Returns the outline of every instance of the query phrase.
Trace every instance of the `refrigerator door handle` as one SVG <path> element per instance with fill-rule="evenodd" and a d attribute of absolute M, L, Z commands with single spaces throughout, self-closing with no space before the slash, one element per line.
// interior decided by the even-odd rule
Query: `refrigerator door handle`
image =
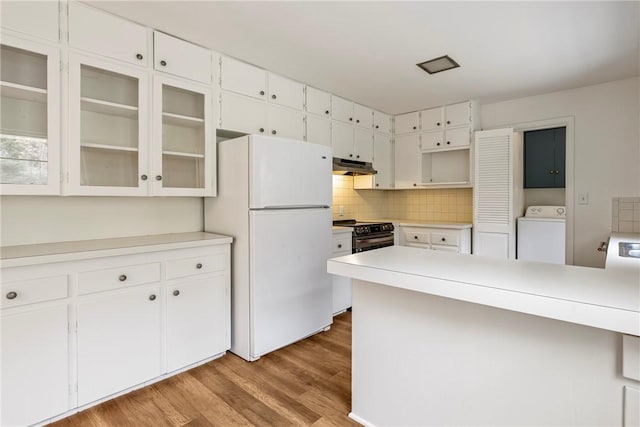
<path fill-rule="evenodd" d="M 280 210 L 301 209 L 326 209 L 330 207 L 331 206 L 325 205 L 288 205 L 286 206 L 266 206 L 262 208 L 254 208 L 251 210 Z"/>

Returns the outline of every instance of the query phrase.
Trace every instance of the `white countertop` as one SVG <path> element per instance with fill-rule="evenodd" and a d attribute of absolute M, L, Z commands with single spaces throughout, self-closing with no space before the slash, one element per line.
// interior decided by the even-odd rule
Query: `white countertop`
<path fill-rule="evenodd" d="M 575 323 L 640 336 L 640 270 L 631 268 L 618 269 L 614 268 L 601 269 L 514 260 L 502 260 L 472 255 L 463 255 L 399 246 L 394 246 L 335 258 L 328 260 L 328 272 L 334 274 L 408 290 L 436 295 Z"/>
<path fill-rule="evenodd" d="M 472 228 L 472 223 L 452 222 L 430 221 L 418 220 L 406 219 L 390 218 L 384 219 L 364 220 L 364 222 L 391 222 L 397 226 L 411 226 L 415 227 L 436 228 L 461 229 L 465 229 Z"/>
<path fill-rule="evenodd" d="M 92 258 L 96 257 L 122 255 L 211 245 L 216 244 L 227 244 L 232 242 L 232 237 L 217 234 L 202 232 L 190 232 L 156 235 L 138 236 L 117 238 L 74 241 L 28 245 L 6 246 L 0 248 L 0 267 L 4 268 Z"/>

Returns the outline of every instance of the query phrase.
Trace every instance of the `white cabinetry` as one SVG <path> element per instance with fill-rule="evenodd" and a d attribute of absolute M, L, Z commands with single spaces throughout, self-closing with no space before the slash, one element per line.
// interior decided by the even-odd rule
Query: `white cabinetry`
<path fill-rule="evenodd" d="M 341 276 L 332 276 L 333 284 L 333 312 L 334 316 L 343 312 L 351 306 L 352 294 L 352 288 L 351 279 Z M 335 228 L 333 232 L 332 247 L 332 257 L 348 255 L 352 253 L 352 228 Z"/>
<path fill-rule="evenodd" d="M 354 124 L 355 126 L 363 128 L 370 130 L 373 128 L 373 110 L 367 107 L 358 104 L 354 104 L 353 108 Z"/>
<path fill-rule="evenodd" d="M 43 254 L 39 246 L 16 248 L 21 257 L 15 257 L 11 247 L 3 248 L 1 317 L 2 321 L 2 425 L 27 425 L 42 422 L 52 417 L 72 413 L 76 407 L 93 404 L 113 394 L 129 390 L 147 382 L 160 380 L 171 373 L 220 356 L 230 347 L 230 237 L 206 233 L 187 233 L 158 236 L 47 244 L 46 264 L 40 264 Z"/>
<path fill-rule="evenodd" d="M 352 126 L 350 124 L 334 121 L 332 124 L 332 138 L 333 156 L 339 158 L 364 162 L 373 162 L 373 132 Z"/>
<path fill-rule="evenodd" d="M 2 3 L 1 17 L 0 19 L 2 27 L 51 41 L 59 41 L 59 2 L 54 0 L 47 1 L 6 1 Z"/>
<path fill-rule="evenodd" d="M 60 70 L 60 56 L 57 48 L 17 38 L 3 34 L 0 47 L 0 194 L 60 194 Z"/>
<path fill-rule="evenodd" d="M 265 100 L 266 98 L 266 71 L 251 65 L 228 57 L 220 57 L 220 85 L 221 89 L 230 91 L 255 98 Z"/>
<path fill-rule="evenodd" d="M 99 55 L 138 65 L 148 66 L 150 54 L 149 43 L 149 30 L 143 26 L 74 1 L 68 3 L 69 46 L 91 52 Z"/>
<path fill-rule="evenodd" d="M 303 110 L 305 93 L 304 95 L 304 85 L 294 81 L 269 72 L 268 75 L 268 79 L 269 101 L 275 104 L 299 110 Z"/>
<path fill-rule="evenodd" d="M 395 170 L 395 187 L 401 189 L 416 188 L 422 181 L 420 166 L 421 162 L 420 139 L 419 134 L 406 135 L 396 136 L 395 143 L 395 154 L 394 158 Z"/>
<path fill-rule="evenodd" d="M 268 105 L 267 110 L 267 119 L 268 131 L 270 135 L 300 140 L 304 140 L 304 113 L 301 111 L 280 107 L 273 105 Z"/>
<path fill-rule="evenodd" d="M 212 80 L 212 59 L 211 52 L 207 49 L 154 30 L 154 69 L 172 74 L 181 77 L 207 84 L 210 84 Z"/>
<path fill-rule="evenodd" d="M 373 127 L 375 132 L 380 132 L 386 134 L 391 134 L 391 116 L 387 114 L 379 112 L 374 110 L 373 113 Z"/>
<path fill-rule="evenodd" d="M 354 103 L 348 100 L 338 97 L 334 95 L 331 100 L 332 106 L 332 119 L 351 124 L 353 124 L 354 120 L 353 118 L 354 114 Z"/>
<path fill-rule="evenodd" d="M 321 117 L 310 114 L 307 114 L 306 119 L 306 141 L 331 147 L 332 145 L 332 125 L 331 120 L 325 119 Z"/>
<path fill-rule="evenodd" d="M 426 223 L 425 226 L 401 226 L 399 231 L 400 235 L 400 244 L 404 246 L 416 247 L 426 249 L 453 252 L 461 254 L 471 254 L 471 226 L 462 228 L 458 227 L 452 228 L 446 228 L 446 226 L 439 226 L 436 228 L 430 227 Z"/>
<path fill-rule="evenodd" d="M 327 92 L 322 91 L 309 86 L 306 86 L 306 109 L 307 113 L 309 113 L 328 118 L 332 117 L 331 116 L 331 94 Z"/>
<path fill-rule="evenodd" d="M 474 231 L 473 242 L 473 253 L 479 255 L 515 259 L 516 251 L 516 218 L 523 214 L 522 160 L 522 139 L 520 133 L 514 133 L 512 129 L 498 129 L 494 130 L 475 132 L 474 162 L 475 184 L 473 204 Z"/>
<path fill-rule="evenodd" d="M 2 384 L 0 393 L 2 410 L 0 422 L 3 426 L 30 425 L 68 410 L 70 406 L 69 385 L 69 310 L 66 298 L 68 294 L 67 277 L 63 275 L 41 277 L 24 268 L 19 275 L 3 271 L 0 319 L 1 329 L 1 342 L 0 351 Z"/>
<path fill-rule="evenodd" d="M 267 117 L 266 104 L 257 100 L 242 96 L 230 93 L 222 92 L 220 96 L 220 128 L 250 134 L 263 134 L 267 132 Z"/>
<path fill-rule="evenodd" d="M 364 175 L 354 176 L 354 189 L 391 189 L 395 188 L 395 180 L 393 172 L 393 144 L 390 135 L 374 133 L 374 152 L 373 167 L 378 173 L 374 175 Z"/>
<path fill-rule="evenodd" d="M 395 116 L 395 134 L 398 135 L 416 132 L 419 130 L 420 121 L 419 112 L 412 112 Z"/>

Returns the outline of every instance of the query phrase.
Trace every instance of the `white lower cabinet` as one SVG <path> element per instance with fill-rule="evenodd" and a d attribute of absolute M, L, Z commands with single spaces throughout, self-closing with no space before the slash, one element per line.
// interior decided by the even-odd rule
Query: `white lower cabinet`
<path fill-rule="evenodd" d="M 352 303 L 352 286 L 351 279 L 346 277 L 332 275 L 333 297 L 333 314 L 336 315 L 341 313 L 351 307 Z M 352 254 L 352 232 L 350 227 L 344 230 L 338 229 L 333 231 L 332 257 L 348 255 Z"/>
<path fill-rule="evenodd" d="M 423 226 L 399 226 L 400 239 L 399 243 L 404 246 L 415 247 L 432 250 L 447 251 L 462 254 L 471 254 L 471 226 L 447 228 L 443 226 L 434 227 L 430 227 L 426 224 Z"/>
<path fill-rule="evenodd" d="M 77 305 L 78 404 L 81 406 L 156 377 L 162 373 L 161 364 L 161 297 L 159 285 L 127 288 L 114 294 L 91 296 L 81 299 Z"/>
<path fill-rule="evenodd" d="M 48 262 L 40 265 L 35 252 L 32 256 L 11 257 L 11 247 L 3 248 L 1 301 L 2 425 L 30 425 L 61 417 L 98 403 L 111 396 L 164 378 L 174 372 L 223 355 L 230 346 L 230 237 L 206 233 L 186 233 L 121 239 L 109 239 L 86 242 L 66 242 L 59 245 L 60 251 L 47 256 Z"/>

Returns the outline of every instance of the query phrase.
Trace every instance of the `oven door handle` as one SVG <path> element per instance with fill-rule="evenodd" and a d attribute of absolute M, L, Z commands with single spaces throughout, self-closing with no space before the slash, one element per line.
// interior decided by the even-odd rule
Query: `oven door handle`
<path fill-rule="evenodd" d="M 358 239 L 358 243 L 362 243 L 366 244 L 373 243 L 377 243 L 389 241 L 393 241 L 393 236 L 387 236 L 383 237 L 368 239 Z"/>

